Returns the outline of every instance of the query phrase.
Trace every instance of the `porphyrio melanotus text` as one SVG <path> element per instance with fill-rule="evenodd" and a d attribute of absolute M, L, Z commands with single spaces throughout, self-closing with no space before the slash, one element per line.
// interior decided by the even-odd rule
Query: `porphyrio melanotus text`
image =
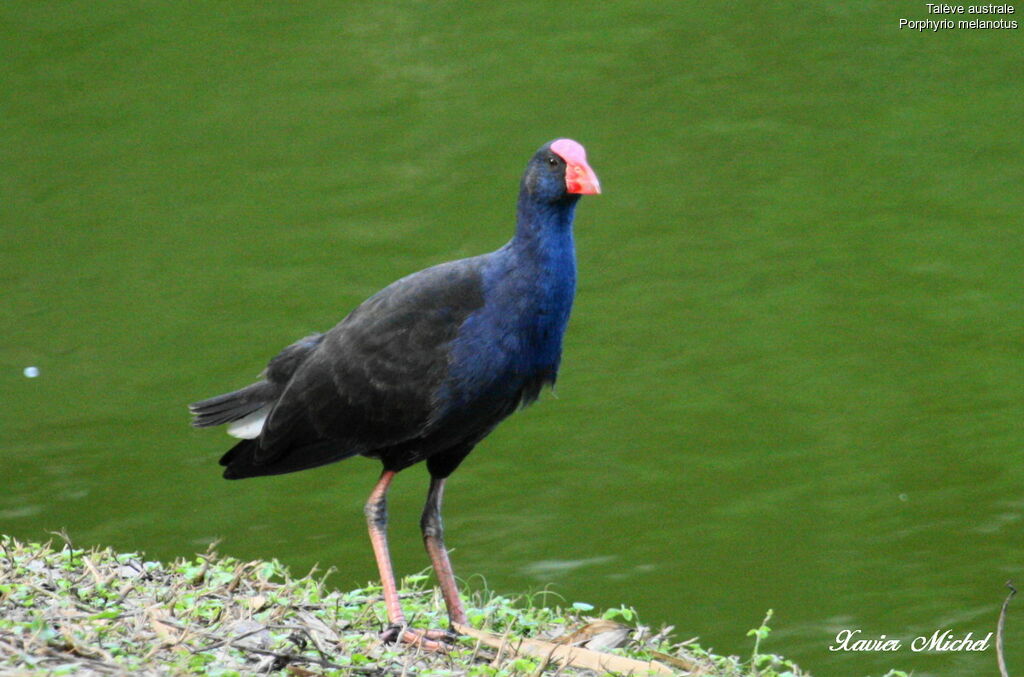
<path fill-rule="evenodd" d="M 473 448 L 513 411 L 536 400 L 543 385 L 554 384 L 560 362 L 563 338 L 575 292 L 574 211 L 580 195 L 600 193 L 600 185 L 579 142 L 560 138 L 540 148 L 528 164 L 520 186 L 515 234 L 509 242 L 492 253 L 437 265 L 398 280 L 361 304 L 333 329 L 301 339 L 272 359 L 259 381 L 242 389 L 189 405 L 197 428 L 229 423 L 228 432 L 241 440 L 219 460 L 228 479 L 290 473 L 360 455 L 380 459 L 384 470 L 364 507 L 390 624 L 382 636 L 388 641 L 400 640 L 434 650 L 443 649 L 450 632 L 437 630 L 408 629 L 399 601 L 386 536 L 386 494 L 396 472 L 425 460 L 431 479 L 421 523 L 424 542 L 440 584 L 451 623 L 466 623 L 443 537 L 441 506 L 444 482 Z"/>

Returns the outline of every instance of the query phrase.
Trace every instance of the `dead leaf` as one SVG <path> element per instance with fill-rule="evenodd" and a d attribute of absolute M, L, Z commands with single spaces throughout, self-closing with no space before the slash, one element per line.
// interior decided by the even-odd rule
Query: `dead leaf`
<path fill-rule="evenodd" d="M 551 640 L 553 643 L 577 646 L 584 646 L 589 649 L 600 652 L 615 648 L 623 644 L 629 636 L 630 628 L 618 622 L 606 619 L 589 619 L 591 622 L 571 633 Z"/>
<path fill-rule="evenodd" d="M 328 647 L 324 645 L 324 640 L 336 644 L 341 640 L 337 633 L 322 621 L 311 613 L 304 611 L 299 611 L 297 614 L 298 618 L 302 621 L 310 637 L 318 650 L 322 653 L 328 653 Z"/>
<path fill-rule="evenodd" d="M 151 607 L 147 610 L 152 629 L 159 636 L 161 640 L 169 645 L 177 644 L 181 635 L 174 626 L 162 622 L 162 619 L 168 617 L 167 613 L 159 607 Z"/>
<path fill-rule="evenodd" d="M 604 672 L 642 674 L 675 675 L 672 669 L 661 663 L 654 661 L 646 662 L 578 647 L 574 647 L 535 639 L 504 639 L 491 633 L 483 632 L 462 624 L 454 624 L 455 631 L 474 638 L 489 646 L 499 649 L 499 655 L 504 649 L 516 654 L 555 661 L 576 667 Z"/>
<path fill-rule="evenodd" d="M 105 585 L 108 579 L 102 576 L 92 562 L 87 556 L 83 556 L 82 560 L 87 570 L 95 582 L 97 587 L 101 587 Z"/>
<path fill-rule="evenodd" d="M 705 673 L 706 667 L 701 663 L 697 661 L 671 655 L 656 651 L 651 651 L 652 655 L 661 660 L 676 667 L 689 671 L 695 671 L 694 675 L 700 675 Z"/>
<path fill-rule="evenodd" d="M 602 632 L 595 635 L 582 646 L 594 651 L 603 652 L 616 648 L 625 644 L 629 637 L 631 630 L 627 627 L 621 627 Z"/>
<path fill-rule="evenodd" d="M 271 640 L 270 634 L 265 625 L 253 620 L 240 620 L 231 624 L 228 629 L 234 637 L 230 640 L 230 644 L 245 647 L 249 647 L 264 650 L 268 648 Z"/>
<path fill-rule="evenodd" d="M 321 673 L 314 672 L 298 666 L 294 665 L 290 665 L 286 668 L 288 672 L 296 677 L 315 677 Z"/>

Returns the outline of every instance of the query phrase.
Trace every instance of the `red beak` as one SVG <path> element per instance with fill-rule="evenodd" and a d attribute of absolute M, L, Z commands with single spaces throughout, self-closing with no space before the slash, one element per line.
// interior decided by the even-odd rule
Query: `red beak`
<path fill-rule="evenodd" d="M 600 194 L 601 190 L 599 181 L 595 173 L 587 162 L 585 150 L 581 144 L 570 139 L 559 139 L 551 144 L 550 149 L 562 158 L 566 163 L 565 179 L 567 192 L 571 194 Z"/>

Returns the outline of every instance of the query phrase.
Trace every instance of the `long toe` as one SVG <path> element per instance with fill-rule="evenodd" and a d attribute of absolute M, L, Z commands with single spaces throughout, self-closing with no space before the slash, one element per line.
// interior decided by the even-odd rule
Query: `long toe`
<path fill-rule="evenodd" d="M 458 638 L 457 634 L 449 630 L 420 630 L 398 625 L 391 625 L 381 633 L 381 640 L 385 643 L 394 643 L 399 642 L 418 647 L 426 651 L 437 652 L 447 652 L 452 648 L 454 643 Z"/>
<path fill-rule="evenodd" d="M 428 629 L 428 630 L 419 631 L 428 639 L 440 641 L 449 644 L 453 644 L 458 641 L 460 635 L 452 629 Z"/>

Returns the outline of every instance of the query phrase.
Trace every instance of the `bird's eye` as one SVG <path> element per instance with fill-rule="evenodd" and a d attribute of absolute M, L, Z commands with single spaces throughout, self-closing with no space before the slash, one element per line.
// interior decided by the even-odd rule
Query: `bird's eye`
<path fill-rule="evenodd" d="M 559 163 L 557 158 L 553 156 L 549 156 L 548 160 L 549 166 L 553 168 L 557 167 Z"/>

